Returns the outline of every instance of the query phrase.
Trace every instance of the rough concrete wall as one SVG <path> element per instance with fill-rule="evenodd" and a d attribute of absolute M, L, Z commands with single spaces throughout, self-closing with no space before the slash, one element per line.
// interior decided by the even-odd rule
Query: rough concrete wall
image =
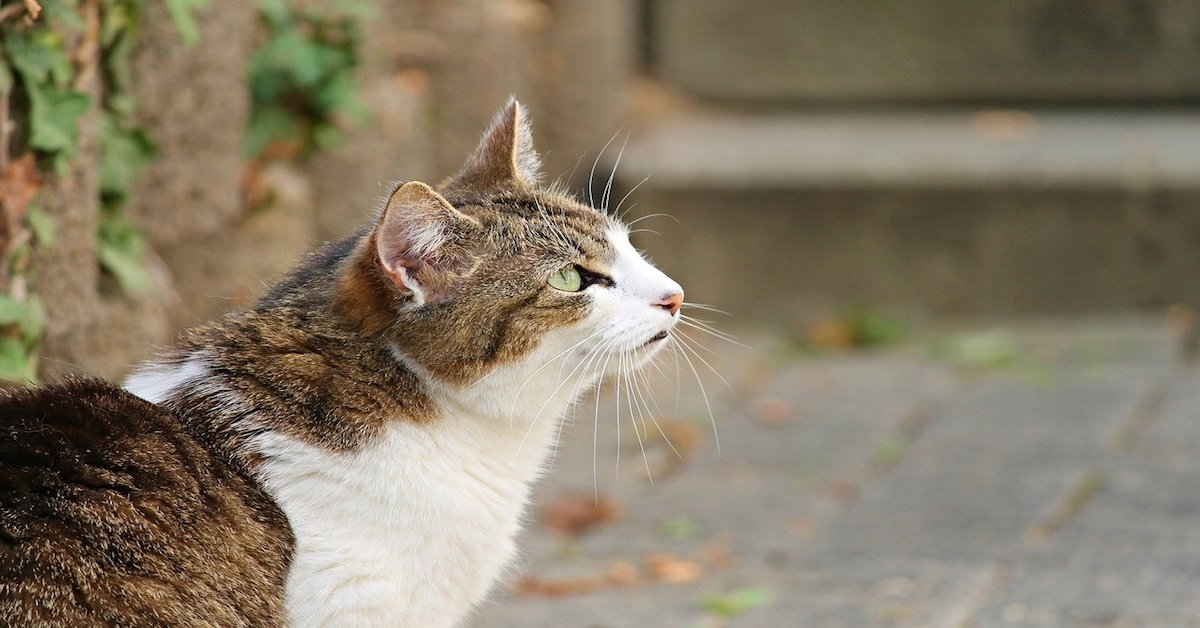
<path fill-rule="evenodd" d="M 53 377 L 93 367 L 91 346 L 97 335 L 99 302 L 96 240 L 99 197 L 97 164 L 99 159 L 97 112 L 95 107 L 80 120 L 78 151 L 67 173 L 51 182 L 41 193 L 42 208 L 56 224 L 56 243 L 50 247 L 37 247 L 33 263 L 35 272 L 31 286 L 36 294 L 42 295 L 48 313 L 46 334 L 41 346 L 41 368 L 44 375 Z M 86 91 L 96 103 L 100 88 L 93 71 L 90 76 L 82 76 L 87 85 Z"/>
<path fill-rule="evenodd" d="M 198 323 L 230 309 L 250 303 L 264 285 L 286 270 L 316 240 L 307 185 L 281 168 L 267 178 L 282 202 L 247 216 L 242 187 L 245 159 L 242 143 L 250 109 L 249 92 L 245 81 L 247 62 L 258 38 L 258 19 L 254 4 L 237 0 L 216 0 L 196 14 L 201 39 L 193 45 L 184 45 L 160 2 L 148 4 L 134 69 L 140 120 L 157 146 L 156 158 L 139 181 L 129 212 L 162 259 L 178 297 L 171 305 L 170 327 L 177 328 Z"/>
<path fill-rule="evenodd" d="M 545 173 L 550 180 L 566 176 L 575 170 L 573 178 L 576 182 L 584 180 L 594 157 L 607 140 L 622 129 L 626 112 L 625 88 L 632 76 L 636 54 L 636 7 L 630 0 L 610 0 L 603 2 L 584 0 L 559 0 L 546 3 L 550 8 L 546 26 L 542 31 L 532 65 L 537 105 L 534 111 L 536 141 L 545 153 Z"/>
<path fill-rule="evenodd" d="M 167 246 L 186 238 L 219 231 L 242 214 L 240 183 L 243 164 L 242 141 L 249 114 L 249 95 L 245 81 L 247 59 L 252 50 L 257 19 L 254 3 L 241 0 L 216 0 L 196 13 L 201 38 L 193 45 L 184 45 L 168 16 L 163 2 L 146 3 L 140 40 L 134 61 L 135 94 L 140 122 L 157 146 L 155 158 L 138 183 L 127 214 L 145 231 L 154 246 Z"/>

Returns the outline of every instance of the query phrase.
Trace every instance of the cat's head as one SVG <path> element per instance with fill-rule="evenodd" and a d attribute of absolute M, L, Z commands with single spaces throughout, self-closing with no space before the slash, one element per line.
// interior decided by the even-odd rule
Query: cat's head
<path fill-rule="evenodd" d="M 340 288 L 347 313 L 388 337 L 405 360 L 449 384 L 465 387 L 491 371 L 510 365 L 535 366 L 562 358 L 562 368 L 597 377 L 620 366 L 641 366 L 660 349 L 677 320 L 684 293 L 679 285 L 645 260 L 630 244 L 626 227 L 616 219 L 557 190 L 540 186 L 539 159 L 533 148 L 527 115 L 520 103 L 510 99 L 458 174 L 434 187 L 410 181 L 393 189 L 374 228 L 359 243 L 351 270 L 343 275 Z"/>

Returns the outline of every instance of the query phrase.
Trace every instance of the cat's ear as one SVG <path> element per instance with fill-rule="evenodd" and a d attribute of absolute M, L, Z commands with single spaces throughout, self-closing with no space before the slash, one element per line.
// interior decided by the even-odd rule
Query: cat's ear
<path fill-rule="evenodd" d="M 471 256 L 463 244 L 466 238 L 481 227 L 479 223 L 456 209 L 443 197 L 424 183 L 414 181 L 403 184 L 391 194 L 374 234 L 376 260 L 381 271 L 397 289 L 411 293 L 416 304 L 443 302 L 451 297 L 459 280 L 471 266 Z"/>
<path fill-rule="evenodd" d="M 534 186 L 540 177 L 541 160 L 533 146 L 530 124 L 526 109 L 511 96 L 506 105 L 496 116 L 473 153 L 453 180 L 459 186 L 477 189 L 512 186 Z"/>

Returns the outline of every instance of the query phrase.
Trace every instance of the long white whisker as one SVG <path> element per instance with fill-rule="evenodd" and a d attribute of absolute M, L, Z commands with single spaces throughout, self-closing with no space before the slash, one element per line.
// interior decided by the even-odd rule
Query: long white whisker
<path fill-rule="evenodd" d="M 518 389 L 513 398 L 509 411 L 510 426 L 512 425 L 513 415 L 515 414 L 516 406 L 521 394 L 530 381 L 540 372 L 556 360 L 577 348 L 591 338 L 598 334 L 603 330 L 597 330 L 548 360 L 529 375 Z"/>
<path fill-rule="evenodd" d="M 684 302 L 682 305 L 683 308 L 693 308 L 712 312 L 728 316 L 732 316 L 732 314 L 728 312 L 706 304 L 691 302 Z"/>
<path fill-rule="evenodd" d="M 562 388 L 574 375 L 578 371 L 586 364 L 586 359 L 578 365 L 568 374 L 566 378 L 562 378 L 558 385 L 548 396 L 546 400 L 532 418 L 528 427 L 523 437 L 510 462 L 514 462 L 527 440 L 541 415 Z"/>
<path fill-rule="evenodd" d="M 593 182 L 595 170 L 600 159 L 601 159 L 608 147 L 615 139 L 619 135 L 620 131 L 614 132 L 614 134 L 597 155 L 595 159 L 589 175 L 588 184 L 588 195 L 589 205 L 594 208 L 596 207 L 593 196 Z"/>
<path fill-rule="evenodd" d="M 630 135 L 627 133 L 619 152 L 605 187 L 602 199 L 603 211 L 607 215 L 609 207 L 609 202 L 611 199 L 611 192 L 615 177 L 615 173 L 618 168 L 629 140 Z"/>
<path fill-rule="evenodd" d="M 730 335 L 714 328 L 712 326 L 687 316 L 681 316 L 681 323 L 705 333 L 709 334 L 720 339 L 747 349 L 753 350 L 752 348 L 738 341 Z"/>
<path fill-rule="evenodd" d="M 624 202 L 643 184 L 651 177 L 647 175 L 627 192 L 618 203 L 614 213 L 615 215 L 620 216 L 620 209 Z M 638 218 L 640 220 L 647 217 Z M 667 214 L 658 214 L 662 216 Z"/>
<path fill-rule="evenodd" d="M 641 431 L 638 430 L 638 424 L 637 419 L 631 411 L 631 423 L 633 424 L 649 482 L 653 487 L 654 481 L 646 453 L 644 441 L 648 435 L 645 419 L 645 414 L 650 412 L 647 406 L 644 413 L 637 404 L 635 399 L 642 398 L 642 403 L 644 406 L 645 402 L 637 380 L 637 375 L 638 371 L 631 369 L 626 374 L 627 386 L 636 393 L 630 398 L 635 400 L 634 408 L 637 414 L 641 416 Z"/>
<path fill-rule="evenodd" d="M 682 345 L 685 349 L 689 351 L 716 375 L 725 385 L 732 392 L 733 388 L 729 383 L 712 365 L 699 354 L 692 345 L 696 341 L 683 333 L 681 329 L 677 329 L 678 335 Z"/>
<path fill-rule="evenodd" d="M 697 383 L 701 391 L 703 400 L 708 411 L 713 429 L 715 446 L 716 445 L 718 456 L 722 455 L 719 438 L 715 422 L 715 417 L 701 378 L 687 353 L 681 353 L 696 378 Z M 682 346 L 685 346 L 673 332 L 668 334 L 674 341 Z"/>

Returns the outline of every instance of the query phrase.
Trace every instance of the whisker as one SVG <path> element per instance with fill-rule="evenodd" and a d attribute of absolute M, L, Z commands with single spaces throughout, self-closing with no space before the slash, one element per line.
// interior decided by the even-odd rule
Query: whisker
<path fill-rule="evenodd" d="M 581 361 L 580 365 L 578 365 L 570 372 L 548 396 L 546 400 L 532 418 L 528 427 L 510 462 L 514 462 L 521 451 L 541 415 L 554 398 L 562 388 L 574 375 L 578 371 L 582 368 L 586 361 Z M 510 426 L 512 422 L 512 418 L 510 415 Z"/>
<path fill-rule="evenodd" d="M 618 203 L 616 209 L 613 213 L 620 217 L 620 209 L 624 202 L 626 200 L 643 184 L 651 177 L 648 173 L 647 175 L 627 192 Z"/>
<path fill-rule="evenodd" d="M 627 131 L 626 136 L 620 149 L 609 177 L 602 198 L 603 210 L 607 215 L 609 207 L 609 202 L 611 199 L 611 192 L 615 177 L 615 173 L 618 168 L 629 140 L 630 135 Z"/>
<path fill-rule="evenodd" d="M 645 414 L 650 413 L 647 405 L 644 414 L 640 407 L 635 403 L 635 409 L 641 417 L 642 425 L 641 431 L 639 433 L 637 419 L 631 411 L 631 423 L 633 424 L 649 482 L 653 486 L 654 482 L 645 448 L 645 438 L 643 432 L 647 437 L 649 432 L 646 432 Z M 631 399 L 641 398 L 643 407 L 645 405 L 645 401 L 637 381 L 637 370 L 629 369 L 626 374 L 627 386 L 635 392 Z"/>
<path fill-rule="evenodd" d="M 694 308 L 712 312 L 728 316 L 732 316 L 732 314 L 728 312 L 703 303 L 691 302 L 684 302 L 681 307 L 688 308 Z"/>
<path fill-rule="evenodd" d="M 655 213 L 639 217 L 625 224 L 627 227 L 631 227 L 641 221 L 652 218 L 661 217 L 666 217 L 678 221 L 675 217 L 669 214 L 665 213 Z M 645 180 L 643 178 L 643 183 Z"/>
<path fill-rule="evenodd" d="M 721 455 L 721 449 L 718 432 L 716 427 L 715 418 L 711 405 L 701 378 L 687 353 L 682 353 L 683 357 L 693 373 L 695 377 L 710 417 L 714 435 L 714 440 L 719 458 Z M 669 332 L 669 336 L 677 343 L 681 346 L 685 346 L 676 334 Z"/>
<path fill-rule="evenodd" d="M 728 382 L 714 367 L 697 352 L 691 343 L 694 343 L 711 352 L 711 350 L 696 342 L 685 334 L 681 330 L 677 330 L 679 334 L 682 346 L 687 350 L 691 351 L 693 356 L 700 360 L 706 366 L 721 380 L 730 391 L 733 391 L 733 388 Z M 687 342 L 689 340 L 692 342 Z"/>
<path fill-rule="evenodd" d="M 596 207 L 593 196 L 593 182 L 595 171 L 599 161 L 606 151 L 608 147 L 615 139 L 619 135 L 620 131 L 617 131 L 603 147 L 596 157 L 590 172 L 588 182 L 588 197 L 589 205 L 596 209 Z"/>

